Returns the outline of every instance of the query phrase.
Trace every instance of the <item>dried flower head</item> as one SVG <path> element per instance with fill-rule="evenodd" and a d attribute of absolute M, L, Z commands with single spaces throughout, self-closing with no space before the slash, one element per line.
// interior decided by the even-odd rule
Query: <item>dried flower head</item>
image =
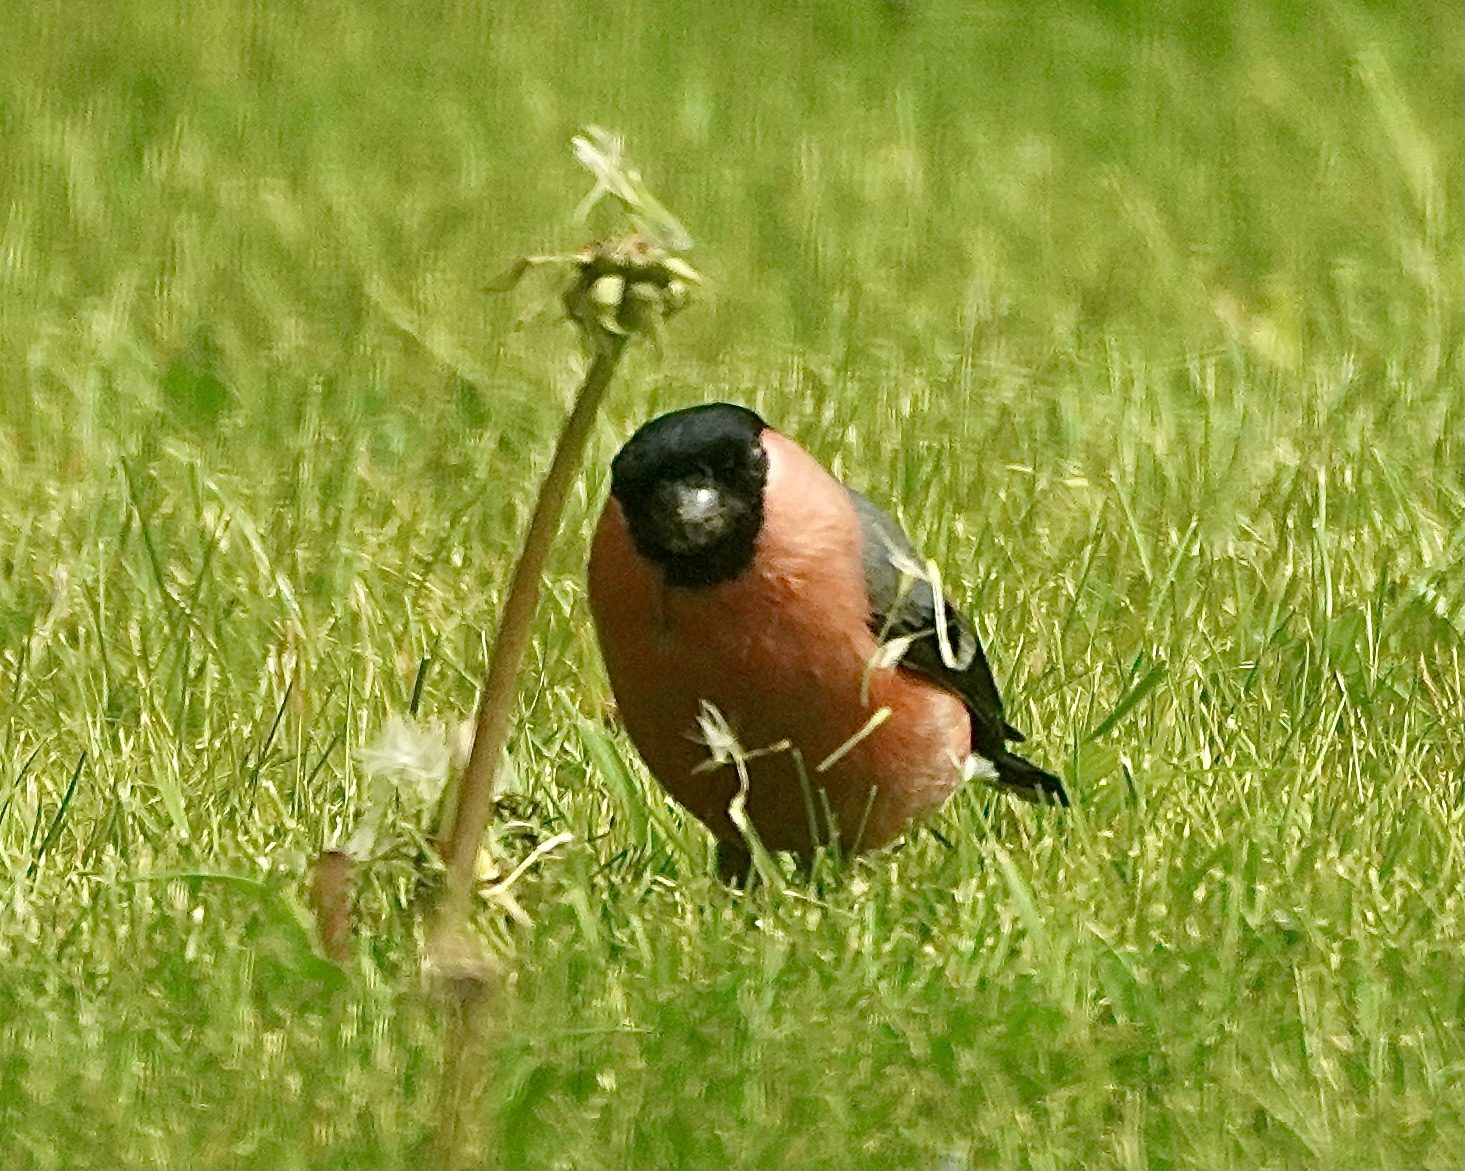
<path fill-rule="evenodd" d="M 702 278 L 683 256 L 693 245 L 687 231 L 652 194 L 626 158 L 622 141 L 599 127 L 591 127 L 571 142 L 577 159 L 594 176 L 594 185 L 576 212 L 581 221 L 607 195 L 624 209 L 633 230 L 608 238 L 569 255 L 523 256 L 489 287 L 501 292 L 515 287 L 527 272 L 544 267 L 570 269 L 570 281 L 560 297 L 569 318 L 579 326 L 592 354 L 623 344 L 627 337 L 640 333 L 657 339 L 661 322 L 687 304 L 690 288 Z"/>

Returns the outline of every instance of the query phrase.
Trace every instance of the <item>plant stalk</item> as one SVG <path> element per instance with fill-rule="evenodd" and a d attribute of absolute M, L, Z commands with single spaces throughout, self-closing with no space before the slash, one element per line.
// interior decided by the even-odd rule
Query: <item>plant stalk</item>
<path fill-rule="evenodd" d="M 565 502 L 597 412 L 623 352 L 627 335 L 603 335 L 559 439 L 549 468 L 543 480 L 505 600 L 482 689 L 470 756 L 458 785 L 456 807 L 446 849 L 446 883 L 442 910 L 450 917 L 460 919 L 466 913 L 475 878 L 478 853 L 493 809 L 497 778 L 517 694 L 517 674 L 528 645 L 547 558 L 560 523 Z"/>

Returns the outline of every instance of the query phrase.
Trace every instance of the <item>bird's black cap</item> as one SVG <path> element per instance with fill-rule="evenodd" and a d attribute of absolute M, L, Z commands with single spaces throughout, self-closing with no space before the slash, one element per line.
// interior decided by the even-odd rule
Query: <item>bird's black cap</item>
<path fill-rule="evenodd" d="M 659 567 L 669 584 L 686 587 L 709 586 L 736 576 L 751 562 L 763 515 L 763 491 L 767 474 L 767 455 L 759 439 L 767 424 L 754 412 L 737 404 L 713 403 L 666 413 L 640 427 L 612 462 L 612 493 L 622 507 L 636 551 Z"/>

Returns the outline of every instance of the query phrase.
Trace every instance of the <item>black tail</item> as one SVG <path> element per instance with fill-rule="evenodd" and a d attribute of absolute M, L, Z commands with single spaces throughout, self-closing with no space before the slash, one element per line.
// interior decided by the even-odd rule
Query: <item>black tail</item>
<path fill-rule="evenodd" d="M 994 755 L 993 763 L 997 775 L 989 783 L 1029 802 L 1041 804 L 1055 804 L 1065 807 L 1071 804 L 1060 779 L 1021 757 L 1004 750 Z"/>

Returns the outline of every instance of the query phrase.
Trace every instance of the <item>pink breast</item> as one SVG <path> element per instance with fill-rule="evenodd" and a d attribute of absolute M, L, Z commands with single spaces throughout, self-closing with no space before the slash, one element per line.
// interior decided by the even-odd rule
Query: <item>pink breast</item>
<path fill-rule="evenodd" d="M 708 703 L 718 711 L 747 755 L 748 815 L 767 847 L 803 851 L 828 837 L 832 819 L 846 848 L 875 849 L 897 836 L 913 818 L 942 803 L 960 781 L 960 765 L 970 750 L 969 721 L 961 701 L 922 678 L 899 669 L 868 670 L 877 644 L 868 629 L 858 521 L 844 489 L 795 443 L 772 431 L 763 434 L 770 461 L 764 525 L 753 566 L 731 582 L 695 591 L 666 588 L 652 567 L 634 552 L 617 502 L 608 501 L 594 538 L 589 569 L 590 602 L 606 666 L 628 732 L 653 774 L 671 794 L 725 840 L 739 837 L 726 812 L 741 783 L 736 767 L 703 768 L 710 756 L 698 720 Z M 860 732 L 883 707 L 891 714 L 861 739 Z"/>

